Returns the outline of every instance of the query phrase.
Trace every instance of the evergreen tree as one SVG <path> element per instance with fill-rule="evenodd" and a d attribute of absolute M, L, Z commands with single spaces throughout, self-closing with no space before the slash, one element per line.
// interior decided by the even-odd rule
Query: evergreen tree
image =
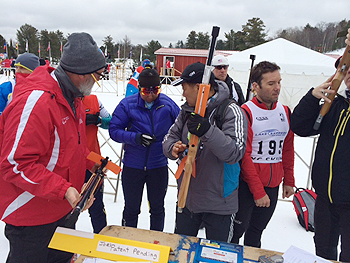
<path fill-rule="evenodd" d="M 156 65 L 156 55 L 153 53 L 157 50 L 162 47 L 160 43 L 156 40 L 151 40 L 151 41 L 147 43 L 146 49 L 146 53 L 148 57 L 147 58 Z"/>
<path fill-rule="evenodd" d="M 27 24 L 20 26 L 20 29 L 18 29 L 16 34 L 18 43 L 19 45 L 19 54 L 26 52 L 26 45 L 28 42 L 28 46 L 29 52 L 33 53 L 37 55 L 38 55 L 38 38 L 39 38 L 38 34 L 38 30 L 34 27 L 28 24 Z"/>
<path fill-rule="evenodd" d="M 209 47 L 210 41 L 210 37 L 206 31 L 206 33 L 200 32 L 197 34 L 197 38 L 195 48 L 198 49 L 208 49 Z"/>
<path fill-rule="evenodd" d="M 175 45 L 175 48 L 185 48 L 185 45 L 182 40 L 178 40 Z"/>
<path fill-rule="evenodd" d="M 194 49 L 196 48 L 197 36 L 198 36 L 196 32 L 195 31 L 191 31 L 188 36 L 186 42 L 185 47 L 188 49 Z"/>
<path fill-rule="evenodd" d="M 259 18 L 251 18 L 253 19 L 249 19 L 245 26 L 243 24 L 242 29 L 243 33 L 245 33 L 245 37 L 246 47 L 248 48 L 256 46 L 266 42 L 265 37 L 266 39 L 267 34 L 265 32 L 265 26 L 263 21 Z"/>

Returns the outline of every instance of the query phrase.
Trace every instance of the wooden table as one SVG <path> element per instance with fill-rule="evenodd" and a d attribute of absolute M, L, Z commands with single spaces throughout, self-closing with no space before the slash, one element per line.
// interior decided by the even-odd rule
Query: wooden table
<path fill-rule="evenodd" d="M 193 262 L 194 254 L 188 255 L 188 249 L 191 244 L 198 243 L 199 238 L 189 236 L 185 237 L 177 234 L 167 233 L 149 230 L 118 226 L 107 226 L 99 233 L 103 235 L 110 236 L 132 240 L 150 243 L 154 243 L 171 247 L 171 250 L 175 252 L 170 254 L 169 258 L 169 262 L 187 263 L 190 256 L 189 263 Z M 257 261 L 260 255 L 265 255 L 269 256 L 277 254 L 282 255 L 282 253 L 273 251 L 256 248 L 245 246 L 244 249 L 244 258 Z M 82 263 L 86 257 L 85 256 L 81 256 L 74 262 L 78 263 Z"/>

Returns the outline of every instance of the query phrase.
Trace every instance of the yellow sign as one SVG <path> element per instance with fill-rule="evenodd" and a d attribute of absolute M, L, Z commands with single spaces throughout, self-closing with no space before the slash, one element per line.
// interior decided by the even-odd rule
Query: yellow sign
<path fill-rule="evenodd" d="M 99 258 L 109 260 L 127 261 L 152 262 L 168 262 L 170 247 L 166 246 L 119 238 L 96 234 L 60 227 L 58 227 L 53 236 L 49 245 L 49 248 L 51 248 L 73 253 L 84 255 L 90 257 Z"/>

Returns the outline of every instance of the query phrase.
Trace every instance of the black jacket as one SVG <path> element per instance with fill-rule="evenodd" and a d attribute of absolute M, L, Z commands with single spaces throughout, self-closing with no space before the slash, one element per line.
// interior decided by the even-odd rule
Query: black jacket
<path fill-rule="evenodd" d="M 239 97 L 237 102 L 239 105 L 240 106 L 245 103 L 245 99 L 241 88 L 239 84 L 233 81 L 233 80 L 228 74 L 225 80 L 225 84 L 226 83 L 228 87 L 230 92 L 230 97 L 228 98 L 232 98 L 232 93 L 233 87 L 234 87 L 237 93 L 238 97 Z"/>
<path fill-rule="evenodd" d="M 312 171 L 312 178 L 313 186 L 317 194 L 326 197 L 328 196 L 329 200 L 334 203 L 350 203 L 350 125 L 349 121 L 350 115 L 350 106 L 347 99 L 339 95 L 333 102 L 328 113 L 324 117 L 318 131 L 314 130 L 313 126 L 320 110 L 319 100 L 312 95 L 312 88 L 301 100 L 294 110 L 291 120 L 291 128 L 293 132 L 300 136 L 320 135 L 318 141 Z"/>

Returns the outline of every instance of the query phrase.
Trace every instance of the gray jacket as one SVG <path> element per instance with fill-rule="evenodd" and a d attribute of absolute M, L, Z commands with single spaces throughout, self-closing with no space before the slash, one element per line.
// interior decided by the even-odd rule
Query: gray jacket
<path fill-rule="evenodd" d="M 221 81 L 216 81 L 218 85 L 216 93 L 209 101 L 206 112 L 211 126 L 207 132 L 200 139 L 199 146 L 196 158 L 196 178 L 191 177 L 186 204 L 186 208 L 195 213 L 200 213 L 204 212 L 225 215 L 233 214 L 237 212 L 238 208 L 238 196 L 239 166 L 238 162 L 243 156 L 246 148 L 247 130 L 247 120 L 240 107 L 234 103 L 230 104 L 225 113 L 223 125 L 221 130 L 215 125 L 214 118 L 216 108 L 223 100 L 229 97 L 229 91 L 227 85 Z M 180 140 L 184 143 L 188 144 L 187 114 L 194 111 L 193 107 L 189 107 L 186 102 L 182 107 L 181 111 L 175 122 L 168 132 L 163 141 L 163 151 L 166 156 L 171 159 L 177 159 L 172 156 L 172 149 L 174 144 Z M 178 187 L 180 187 L 182 175 L 178 181 Z M 180 159 L 184 157 L 185 153 L 183 153 Z"/>

